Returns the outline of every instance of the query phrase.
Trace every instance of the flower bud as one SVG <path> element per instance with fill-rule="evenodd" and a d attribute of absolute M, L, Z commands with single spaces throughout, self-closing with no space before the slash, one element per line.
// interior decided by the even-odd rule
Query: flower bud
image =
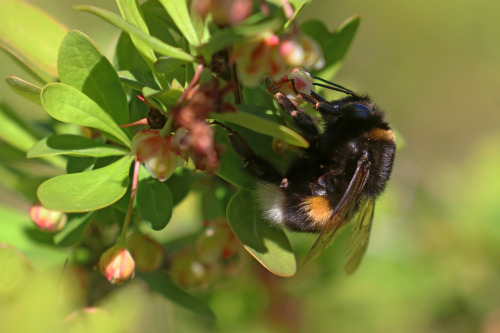
<path fill-rule="evenodd" d="M 176 168 L 185 164 L 185 162 L 172 148 L 169 136 L 161 137 L 158 131 L 152 130 L 145 130 L 136 134 L 132 139 L 131 148 L 140 162 L 144 163 L 144 165 L 153 178 L 163 181 L 167 180 L 172 175 Z"/>
<path fill-rule="evenodd" d="M 137 269 L 142 272 L 146 272 L 154 270 L 160 267 L 163 259 L 163 249 L 161 245 L 154 240 L 148 236 L 143 234 L 135 233 L 128 238 L 127 244 L 130 251 L 135 260 L 135 264 Z"/>
<path fill-rule="evenodd" d="M 301 93 L 303 94 L 310 95 L 312 91 L 315 91 L 315 88 L 313 84 L 313 80 L 310 74 L 302 69 L 296 68 L 290 73 L 283 76 L 282 79 L 274 83 L 277 89 L 284 94 L 293 102 L 297 103 L 297 93 Z"/>
<path fill-rule="evenodd" d="M 244 85 L 254 86 L 263 79 L 263 76 L 268 75 L 272 77 L 277 77 L 283 74 L 286 65 L 280 53 L 279 45 L 280 43 L 279 37 L 269 32 L 260 35 L 258 39 L 236 47 L 232 57 L 237 61 L 240 78 Z"/>
<path fill-rule="evenodd" d="M 252 0 L 195 0 L 193 5 L 195 9 L 203 18 L 210 14 L 212 15 L 214 23 L 220 26 L 232 26 L 246 19 L 251 14 L 253 5 Z"/>
<path fill-rule="evenodd" d="M 240 243 L 234 235 L 228 225 L 226 220 L 214 220 L 206 222 L 207 226 L 201 235 L 197 237 L 196 246 L 196 251 L 198 259 L 205 264 L 212 264 L 222 259 L 228 259 L 237 253 L 240 247 Z"/>
<path fill-rule="evenodd" d="M 60 211 L 52 211 L 47 209 L 40 205 L 34 205 L 29 209 L 29 214 L 34 223 L 38 226 L 38 228 L 44 231 L 55 232 L 59 231 L 65 226 L 67 219 L 67 215 Z"/>
<path fill-rule="evenodd" d="M 313 69 L 317 70 L 322 68 L 325 64 L 322 49 L 315 40 L 304 34 L 292 34 L 285 37 L 280 44 L 280 53 L 287 65 L 293 67 L 303 67 L 307 69 Z"/>
<path fill-rule="evenodd" d="M 135 263 L 130 253 L 126 248 L 115 245 L 106 251 L 102 254 L 99 262 L 99 266 L 102 274 L 113 284 L 120 284 L 129 279 L 133 277 L 135 273 L 134 269 L 135 267 Z"/>

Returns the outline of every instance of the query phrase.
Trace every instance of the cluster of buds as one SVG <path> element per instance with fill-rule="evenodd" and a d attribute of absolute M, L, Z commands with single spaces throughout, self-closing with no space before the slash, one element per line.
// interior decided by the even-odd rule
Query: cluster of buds
<path fill-rule="evenodd" d="M 238 274 L 241 269 L 241 260 L 236 260 L 241 252 L 242 246 L 230 229 L 226 220 L 213 220 L 204 223 L 205 227 L 202 233 L 198 236 L 194 248 L 184 249 L 174 254 L 170 259 L 170 273 L 173 279 L 180 285 L 186 287 L 202 287 L 209 284 L 218 277 Z"/>
<path fill-rule="evenodd" d="M 45 208 L 39 204 L 36 204 L 30 207 L 29 214 L 32 220 L 39 229 L 43 231 L 54 232 L 60 231 L 65 225 L 67 221 L 67 215 L 60 211 L 55 211 L 49 210 Z"/>
<path fill-rule="evenodd" d="M 294 67 L 302 67 L 306 69 L 319 69 L 323 67 L 325 62 L 321 48 L 313 39 L 302 33 L 296 32 L 285 36 L 281 38 L 269 32 L 261 34 L 253 40 L 236 47 L 232 55 L 232 59 L 238 63 L 239 76 L 242 82 L 246 85 L 253 86 L 262 81 L 263 76 L 271 76 L 274 80 L 286 74 L 287 68 Z"/>
<path fill-rule="evenodd" d="M 191 89 L 187 94 L 185 100 L 173 109 L 174 125 L 177 129 L 172 141 L 173 147 L 184 156 L 192 159 L 197 169 L 202 170 L 214 170 L 219 164 L 219 148 L 214 139 L 214 130 L 206 120 L 210 112 L 222 113 L 225 112 L 235 112 L 235 107 L 230 103 L 224 101 L 226 95 L 234 90 L 233 84 L 228 84 L 222 89 L 218 80 L 214 78 L 211 82 L 198 84 Z"/>

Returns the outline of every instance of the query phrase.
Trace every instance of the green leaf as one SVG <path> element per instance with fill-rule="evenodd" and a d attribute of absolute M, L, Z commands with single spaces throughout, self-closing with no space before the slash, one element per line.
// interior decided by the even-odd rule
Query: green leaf
<path fill-rule="evenodd" d="M 125 194 L 129 180 L 129 170 L 131 161 L 133 157 L 127 156 L 105 167 L 87 172 L 63 175 L 52 178 L 43 183 L 39 188 L 37 194 L 43 206 L 51 210 L 57 210 L 67 212 L 86 212 L 103 208 L 112 204 L 118 200 Z"/>
<path fill-rule="evenodd" d="M 99 157 L 123 155 L 127 154 L 128 151 L 120 147 L 111 146 L 92 139 L 77 135 L 65 134 L 53 135 L 43 139 L 31 147 L 27 154 L 27 158 L 32 158 L 45 156 L 56 155 L 84 156 Z"/>
<path fill-rule="evenodd" d="M 36 136 L 29 126 L 25 123 L 23 119 L 19 118 L 7 105 L 0 103 L 0 122 L 1 126 L 0 137 L 3 140 L 21 151 L 26 152 L 37 140 Z"/>
<path fill-rule="evenodd" d="M 109 11 L 91 6 L 77 6 L 76 9 L 93 13 L 104 19 L 115 26 L 126 32 L 139 38 L 145 42 L 158 53 L 167 56 L 191 62 L 195 60 L 195 58 L 181 49 L 176 47 L 171 46 L 152 36 L 149 36 L 139 29 L 124 20 L 117 15 Z"/>
<path fill-rule="evenodd" d="M 173 175 L 163 184 L 166 184 L 170 190 L 172 195 L 173 205 L 174 207 L 181 202 L 188 194 L 191 188 L 192 183 L 195 178 L 193 171 L 186 168 L 177 168 Z"/>
<path fill-rule="evenodd" d="M 35 85 L 16 76 L 8 76 L 5 80 L 9 87 L 15 92 L 19 95 L 41 106 L 40 93 L 41 95 L 41 88 Z"/>
<path fill-rule="evenodd" d="M 78 31 L 70 31 L 66 35 L 60 47 L 58 61 L 58 69 L 61 82 L 79 90 L 91 99 L 115 120 L 116 123 L 121 125 L 129 122 L 129 116 L 127 99 L 120 81 L 118 75 L 109 61 L 98 49 L 94 43 L 85 35 Z"/>
<path fill-rule="evenodd" d="M 42 103 L 46 111 L 54 118 L 61 121 L 94 128 L 99 129 L 113 136 L 128 147 L 130 147 L 130 140 L 109 115 L 91 99 L 76 88 L 60 83 L 53 83 L 45 86 L 42 90 Z"/>
<path fill-rule="evenodd" d="M 129 79 L 140 82 L 142 86 L 148 86 L 159 89 L 159 86 L 148 65 L 133 44 L 129 35 L 123 32 L 119 37 L 116 48 L 116 60 L 118 68 L 120 72 L 127 71 L 132 75 L 128 76 L 124 76 Z"/>
<path fill-rule="evenodd" d="M 215 316 L 213 313 L 204 302 L 183 290 L 173 283 L 170 277 L 166 274 L 162 272 L 150 272 L 152 273 L 142 274 L 140 276 L 149 286 L 153 290 L 159 293 L 176 304 L 202 317 L 211 321 L 215 321 Z"/>
<path fill-rule="evenodd" d="M 212 113 L 211 118 L 221 121 L 233 123 L 252 130 L 258 133 L 265 134 L 283 141 L 292 145 L 304 148 L 308 148 L 309 144 L 303 137 L 291 129 L 281 124 L 273 122 L 264 118 L 245 111 L 251 108 L 260 110 L 260 112 L 265 113 L 267 109 L 255 106 L 244 105 L 246 106 L 238 105 L 239 112 L 223 113 Z"/>
<path fill-rule="evenodd" d="M 227 217 L 232 230 L 248 252 L 267 269 L 275 275 L 286 277 L 293 276 L 297 271 L 296 261 L 287 237 L 282 229 L 270 225 L 269 222 L 260 217 L 260 212 L 254 207 L 252 194 L 250 191 L 240 190 L 234 196 L 229 203 L 227 210 Z"/>
<path fill-rule="evenodd" d="M 255 180 L 247 173 L 243 169 L 244 165 L 243 160 L 240 156 L 235 153 L 226 137 L 227 132 L 217 127 L 215 130 L 215 138 L 217 143 L 223 146 L 224 153 L 219 155 L 220 161 L 219 166 L 215 171 L 217 175 L 232 184 L 244 189 L 253 189 L 255 185 Z"/>
<path fill-rule="evenodd" d="M 340 68 L 342 61 L 346 54 L 352 42 L 360 22 L 360 17 L 356 15 L 347 20 L 332 33 L 330 33 L 324 23 L 318 20 L 309 20 L 301 25 L 301 30 L 319 42 L 323 50 L 326 64 L 325 68 L 314 74 L 327 79 L 328 79 L 334 76 Z"/>
<path fill-rule="evenodd" d="M 2 0 L 0 3 L 0 12 L 2 16 L 2 21 L 0 25 L 0 47 L 11 55 L 27 70 L 45 83 L 55 81 L 57 76 L 56 63 L 59 45 L 64 36 L 67 28 L 39 9 L 23 1 L 15 0 Z"/>
<path fill-rule="evenodd" d="M 144 220 L 155 230 L 160 230 L 164 228 L 171 219 L 173 207 L 173 201 L 170 189 L 164 184 L 150 177 L 146 178 L 146 179 L 139 181 L 136 194 L 137 206 L 139 213 Z"/>
<path fill-rule="evenodd" d="M 190 45 L 197 47 L 201 44 L 197 34 L 190 17 L 188 9 L 186 0 L 159 0 L 162 5 L 166 10 L 179 29 Z"/>
<path fill-rule="evenodd" d="M 85 214 L 73 214 L 68 217 L 68 222 L 64 228 L 54 236 L 54 244 L 61 246 L 71 246 L 78 242 L 82 237 L 87 227 L 92 220 L 94 216 L 95 212 L 90 212 Z"/>
<path fill-rule="evenodd" d="M 170 57 L 160 57 L 155 64 L 155 67 L 157 71 L 164 73 L 168 73 L 173 72 L 173 71 L 179 69 L 177 68 L 184 65 L 188 62 Z"/>

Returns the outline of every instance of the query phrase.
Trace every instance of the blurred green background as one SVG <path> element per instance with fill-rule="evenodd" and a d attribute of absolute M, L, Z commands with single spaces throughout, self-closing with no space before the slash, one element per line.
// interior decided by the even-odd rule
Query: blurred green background
<path fill-rule="evenodd" d="M 219 281 L 204 297 L 219 319 L 213 330 L 226 332 L 500 332 L 500 20 L 500 1 L 430 1 L 363 0 L 343 1 L 315 0 L 302 12 L 301 19 L 318 18 L 332 30 L 353 14 L 361 14 L 361 25 L 343 67 L 333 80 L 356 91 L 366 92 L 385 110 L 392 124 L 404 138 L 406 145 L 398 151 L 390 185 L 377 206 L 370 247 L 363 263 L 355 275 L 345 276 L 342 268 L 345 236 L 324 253 L 319 260 L 288 279 L 273 278 L 263 271 L 258 281 L 252 276 Z M 88 4 L 116 10 L 113 0 L 32 0 L 33 4 L 41 8 L 71 28 L 83 31 L 111 58 L 118 30 L 89 14 L 71 10 L 73 5 Z M 162 301 L 142 298 L 130 307 L 145 315 L 130 327 L 131 331 L 141 331 L 139 323 L 152 332 L 161 331 L 189 332 L 204 329 L 195 317 Z M 0 98 L 28 117 L 43 118 L 43 110 L 15 95 L 2 80 L 0 84 Z M 16 75 L 29 79 L 5 54 L 0 53 L 0 76 Z M 31 204 L 4 192 L 1 204 L 23 210 Z M 172 224 L 200 218 L 178 212 Z M 139 293 L 133 283 L 120 291 L 130 294 Z M 189 200 L 184 206 L 183 212 L 189 211 Z"/>

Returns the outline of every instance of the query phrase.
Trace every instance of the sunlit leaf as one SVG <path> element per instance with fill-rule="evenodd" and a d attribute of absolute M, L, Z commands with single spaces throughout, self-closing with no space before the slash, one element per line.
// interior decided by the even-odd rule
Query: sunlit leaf
<path fill-rule="evenodd" d="M 192 22 L 190 16 L 187 6 L 187 0 L 159 0 L 166 10 L 171 18 L 182 33 L 191 46 L 196 47 L 200 45 L 200 41 L 197 34 Z"/>
<path fill-rule="evenodd" d="M 242 110 L 254 107 L 246 104 L 243 108 L 240 104 L 238 112 L 216 113 L 211 114 L 211 118 L 221 121 L 236 124 L 262 134 L 268 135 L 295 146 L 306 148 L 310 145 L 303 137 L 291 129 L 281 124 L 273 122 L 269 120 L 251 113 Z M 263 113 L 267 110 L 264 108 L 255 106 L 254 108 L 258 109 Z"/>
<path fill-rule="evenodd" d="M 50 179 L 42 184 L 39 188 L 37 193 L 41 203 L 46 208 L 52 210 L 58 210 L 66 212 L 86 212 L 106 207 L 112 204 L 118 200 L 125 194 L 129 180 L 129 169 L 132 157 L 127 156 L 105 167 L 99 169 L 86 172 L 58 176 Z"/>
<path fill-rule="evenodd" d="M 66 35 L 61 45 L 58 60 L 58 69 L 61 82 L 79 90 L 92 100 L 111 116 L 118 125 L 129 123 L 127 99 L 120 81 L 118 75 L 109 61 L 97 48 L 95 44 L 85 35 L 78 31 L 70 31 Z"/>
<path fill-rule="evenodd" d="M 64 134 L 59 135 L 53 135 L 43 139 L 31 147 L 27 154 L 27 158 L 32 158 L 45 156 L 56 155 L 85 156 L 100 157 L 110 156 L 125 155 L 128 151 L 123 148 L 110 145 L 78 135 Z"/>
<path fill-rule="evenodd" d="M 56 80 L 57 76 L 56 63 L 58 51 L 58 47 L 65 34 L 67 29 L 60 23 L 39 9 L 23 1 L 15 0 L 2 0 L 0 3 L 0 13 L 2 13 L 2 21 L 0 25 L 0 48 L 12 55 L 23 67 L 38 78 L 43 82 L 51 82 Z"/>
<path fill-rule="evenodd" d="M 46 111 L 54 118 L 61 121 L 94 128 L 99 129 L 110 134 L 128 147 L 130 144 L 130 140 L 111 117 L 91 99 L 76 88 L 60 83 L 53 83 L 45 86 L 42 91 L 42 103 Z"/>
<path fill-rule="evenodd" d="M 227 210 L 227 217 L 232 230 L 248 252 L 267 269 L 274 274 L 286 277 L 295 275 L 296 270 L 296 261 L 290 244 L 287 237 L 282 229 L 272 226 L 260 216 L 261 213 L 254 207 L 252 194 L 250 191 L 240 190 L 233 197 L 229 203 Z"/>
<path fill-rule="evenodd" d="M 132 34 L 141 39 L 157 52 L 160 54 L 187 61 L 194 61 L 194 57 L 179 48 L 168 45 L 157 38 L 146 34 L 138 28 L 125 21 L 117 15 L 109 11 L 91 6 L 79 6 L 75 9 L 94 13 L 127 33 Z"/>
<path fill-rule="evenodd" d="M 16 76 L 10 76 L 5 79 L 9 87 L 15 92 L 19 95 L 41 106 L 40 93 L 41 95 L 41 88 L 35 85 Z"/>
<path fill-rule="evenodd" d="M 38 139 L 35 134 L 31 129 L 21 118 L 17 117 L 11 109 L 0 102 L 0 122 L 1 126 L 0 137 L 1 139 L 14 147 L 24 152 L 28 151 L 32 145 L 36 143 Z M 58 157 L 48 157 L 44 160 L 59 168 L 64 168 L 65 164 L 64 160 Z"/>

